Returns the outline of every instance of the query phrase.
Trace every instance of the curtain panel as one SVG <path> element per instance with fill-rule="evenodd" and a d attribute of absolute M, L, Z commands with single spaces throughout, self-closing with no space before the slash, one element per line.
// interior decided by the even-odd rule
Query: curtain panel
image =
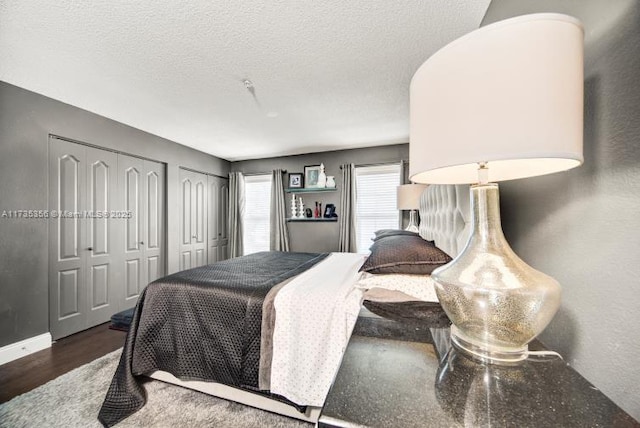
<path fill-rule="evenodd" d="M 286 207 L 283 183 L 282 179 L 283 173 L 282 169 L 275 169 L 272 173 L 270 212 L 270 250 L 275 251 L 290 251 L 289 237 L 286 219 Z"/>
<path fill-rule="evenodd" d="M 409 160 L 402 160 L 400 164 L 400 185 L 409 184 L 412 182 L 409 179 Z M 405 210 L 400 211 L 399 220 L 399 228 L 403 229 L 408 226 L 410 218 L 410 212 Z"/>
<path fill-rule="evenodd" d="M 245 207 L 244 186 L 244 175 L 240 172 L 231 172 L 229 175 L 229 255 L 230 258 L 238 257 L 243 255 L 243 228 L 242 219 Z"/>
<path fill-rule="evenodd" d="M 355 166 L 352 164 L 345 164 L 341 166 L 342 184 L 340 203 L 339 230 L 339 244 L 338 251 L 343 252 L 357 252 L 356 223 L 356 191 Z"/>

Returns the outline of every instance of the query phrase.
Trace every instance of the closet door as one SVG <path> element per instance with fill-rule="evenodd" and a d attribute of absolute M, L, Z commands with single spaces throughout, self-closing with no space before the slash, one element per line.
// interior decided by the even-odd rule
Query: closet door
<path fill-rule="evenodd" d="M 123 309 L 134 306 L 140 294 L 146 285 L 165 274 L 164 241 L 164 166 L 158 163 L 130 156 L 118 154 L 119 192 L 121 200 L 121 210 L 131 215 L 127 218 L 115 219 L 120 223 L 121 235 L 123 239 L 122 248 L 123 252 L 122 267 L 124 296 L 121 300 Z"/>
<path fill-rule="evenodd" d="M 144 260 L 143 267 L 146 274 L 146 282 L 147 284 L 165 275 L 164 239 L 165 239 L 164 231 L 165 217 L 164 185 L 165 181 L 164 165 L 154 162 L 148 161 L 144 161 L 144 187 L 143 198 L 145 209 L 145 220 L 143 223 L 143 240 L 142 245 L 144 249 Z"/>
<path fill-rule="evenodd" d="M 218 177 L 208 176 L 209 201 L 208 232 L 209 238 L 208 259 L 209 263 L 214 263 L 220 260 L 219 255 L 219 243 L 221 236 L 220 225 L 221 225 L 219 208 L 220 202 L 220 186 Z"/>
<path fill-rule="evenodd" d="M 207 175 L 196 172 L 180 169 L 179 177 L 180 181 L 180 196 L 181 206 L 179 211 L 180 241 L 180 251 L 179 264 L 180 270 L 201 266 L 208 263 L 207 256 L 207 228 L 208 224 L 207 217 L 208 212 L 207 201 Z"/>
<path fill-rule="evenodd" d="M 118 309 L 118 246 L 114 220 L 104 215 L 117 208 L 117 157 L 115 153 L 85 146 L 52 137 L 50 141 L 49 174 L 49 207 L 57 216 L 49 221 L 49 273 L 50 329 L 54 340 L 107 321 Z"/>
<path fill-rule="evenodd" d="M 134 307 L 139 294 L 146 284 L 143 266 L 144 257 L 143 224 L 145 218 L 143 193 L 144 185 L 144 160 L 126 155 L 118 154 L 118 184 L 121 210 L 128 214 L 128 218 L 118 219 L 123 239 L 121 251 L 122 255 L 121 267 L 123 276 L 123 291 L 122 308 Z"/>
<path fill-rule="evenodd" d="M 57 339 L 107 321 L 116 312 L 134 306 L 140 293 L 147 283 L 165 274 L 165 195 L 165 167 L 161 164 L 51 137 L 49 161 L 49 210 L 62 215 L 49 219 L 49 274 L 50 328 L 53 338 Z M 128 210 L 132 217 L 125 215 Z"/>
<path fill-rule="evenodd" d="M 86 283 L 88 308 L 87 315 L 87 322 L 89 326 L 95 325 L 108 321 L 111 316 L 118 311 L 119 283 L 117 274 L 118 258 L 117 234 L 114 227 L 120 219 L 112 219 L 105 215 L 117 210 L 117 157 L 115 153 L 86 146 L 86 174 L 87 192 L 86 205 L 89 215 L 84 220 L 86 231 Z"/>
<path fill-rule="evenodd" d="M 196 267 L 202 266 L 208 263 L 207 256 L 207 217 L 208 213 L 207 196 L 207 175 L 198 173 L 194 173 L 194 195 L 192 200 L 194 204 L 192 211 L 192 224 L 194 225 L 192 239 L 193 253 L 195 257 L 193 266 Z"/>
<path fill-rule="evenodd" d="M 228 258 L 227 252 L 229 239 L 228 237 L 229 229 L 228 221 L 229 201 L 229 180 L 221 177 L 217 177 L 210 175 L 209 182 L 209 263 L 214 263 Z"/>
<path fill-rule="evenodd" d="M 229 201 L 229 180 L 219 177 L 209 176 L 209 263 L 213 263 L 228 258 L 227 251 L 229 239 L 228 237 L 229 229 L 228 221 Z"/>
<path fill-rule="evenodd" d="M 228 251 L 228 240 L 229 226 L 228 222 L 229 202 L 229 179 L 218 178 L 219 182 L 219 203 L 217 208 L 219 225 L 218 228 L 219 233 L 218 250 L 218 260 L 224 260 L 229 258 Z"/>
<path fill-rule="evenodd" d="M 49 279 L 50 329 L 54 340 L 84 329 L 87 322 L 86 308 L 87 304 L 87 293 L 84 284 L 87 243 L 83 219 L 76 216 L 66 217 L 66 213 L 78 213 L 86 208 L 86 156 L 85 147 L 51 137 L 50 141 L 49 172 L 49 210 L 55 214 L 49 221 Z M 63 214 L 57 217 L 57 213 Z"/>

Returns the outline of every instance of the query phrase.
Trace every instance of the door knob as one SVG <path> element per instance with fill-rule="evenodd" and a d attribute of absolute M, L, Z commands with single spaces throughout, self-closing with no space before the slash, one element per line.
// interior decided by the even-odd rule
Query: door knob
<path fill-rule="evenodd" d="M 140 245 L 144 245 L 144 242 L 142 241 L 140 241 Z"/>
<path fill-rule="evenodd" d="M 197 239 L 197 236 L 195 235 L 193 236 L 192 237 L 192 238 Z"/>
<path fill-rule="evenodd" d="M 89 251 L 93 251 L 93 248 L 92 247 L 88 247 L 87 250 Z"/>

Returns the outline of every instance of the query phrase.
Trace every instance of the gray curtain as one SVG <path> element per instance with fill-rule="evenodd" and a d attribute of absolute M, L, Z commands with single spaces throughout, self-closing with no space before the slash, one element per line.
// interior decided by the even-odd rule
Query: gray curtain
<path fill-rule="evenodd" d="M 342 180 L 342 185 L 339 210 L 339 244 L 338 251 L 343 252 L 357 252 L 356 229 L 356 193 L 355 170 L 354 164 L 345 164 L 341 166 Z"/>
<path fill-rule="evenodd" d="M 270 249 L 273 251 L 290 251 L 289 240 L 286 218 L 286 207 L 284 191 L 282 179 L 283 172 L 281 169 L 275 169 L 272 173 L 270 212 Z"/>
<path fill-rule="evenodd" d="M 229 258 L 239 257 L 243 255 L 243 229 L 242 218 L 244 210 L 245 201 L 244 178 L 242 172 L 231 172 L 229 175 L 229 236 Z"/>
<path fill-rule="evenodd" d="M 410 184 L 411 182 L 409 179 L 409 160 L 402 160 L 400 164 L 400 185 L 406 184 Z M 399 228 L 404 229 L 409 224 L 410 216 L 410 212 L 405 210 L 400 212 L 399 219 Z"/>

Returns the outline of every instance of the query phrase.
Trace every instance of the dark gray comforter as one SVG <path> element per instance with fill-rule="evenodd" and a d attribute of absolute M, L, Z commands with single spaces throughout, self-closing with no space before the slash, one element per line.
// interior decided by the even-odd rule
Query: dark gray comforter
<path fill-rule="evenodd" d="M 262 311 L 264 298 L 272 287 L 308 269 L 325 258 L 329 254 L 263 252 L 172 274 L 149 284 L 140 296 L 119 364 L 99 414 L 99 421 L 106 426 L 113 425 L 140 409 L 146 401 L 143 389 L 139 383 L 139 376 L 157 370 L 166 371 L 183 380 L 204 380 L 252 390 L 258 390 Z"/>

